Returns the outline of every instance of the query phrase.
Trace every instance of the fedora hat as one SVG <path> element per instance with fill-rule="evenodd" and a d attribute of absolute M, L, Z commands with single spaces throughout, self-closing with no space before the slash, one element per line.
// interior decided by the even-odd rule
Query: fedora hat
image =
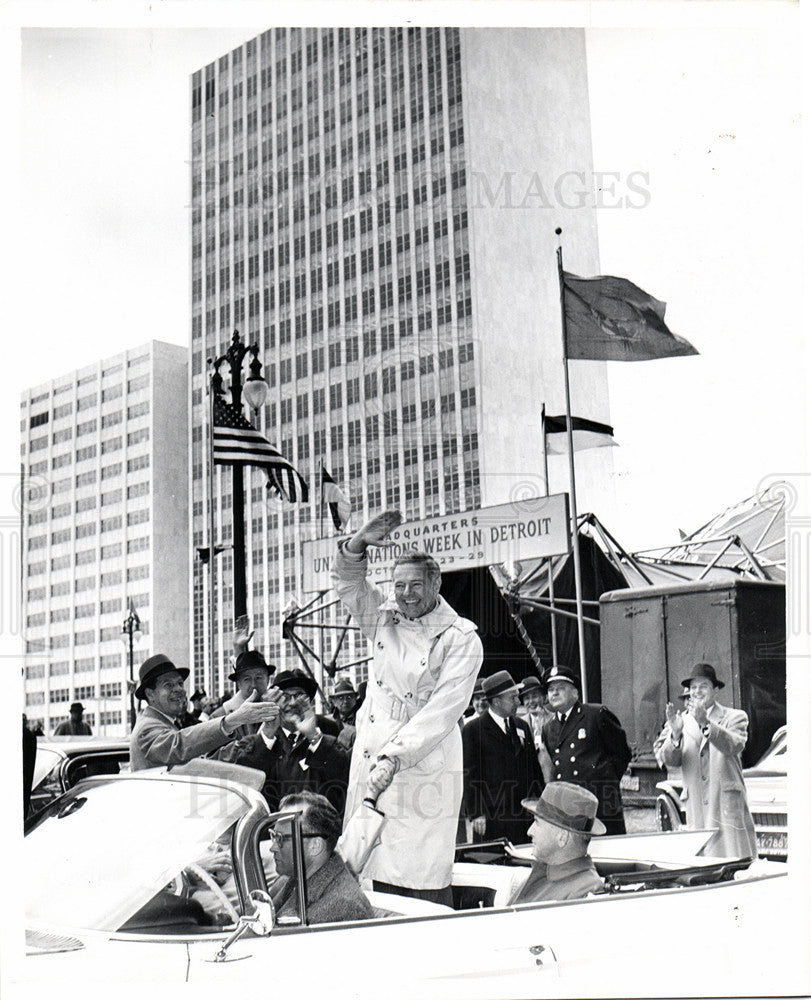
<path fill-rule="evenodd" d="M 546 685 L 553 681 L 559 680 L 566 681 L 579 689 L 580 680 L 575 671 L 570 667 L 563 665 L 553 665 L 547 672 L 544 679 Z"/>
<path fill-rule="evenodd" d="M 302 671 L 296 669 L 282 671 L 277 674 L 274 681 L 274 686 L 280 690 L 284 690 L 293 687 L 301 687 L 312 701 L 318 689 L 315 680 Z"/>
<path fill-rule="evenodd" d="M 83 704 L 77 701 L 71 704 L 69 712 L 73 713 L 76 712 L 84 712 Z"/>
<path fill-rule="evenodd" d="M 357 696 L 357 692 L 348 678 L 340 678 L 337 682 L 332 693 L 332 697 L 337 697 L 347 695 Z"/>
<path fill-rule="evenodd" d="M 185 682 L 190 672 L 188 668 L 179 668 L 164 654 L 155 654 L 144 661 L 139 670 L 139 683 L 135 690 L 135 697 L 140 700 L 144 700 L 144 688 L 152 681 L 162 675 L 174 671 L 178 671 Z"/>
<path fill-rule="evenodd" d="M 228 679 L 233 682 L 237 682 L 239 674 L 245 670 L 257 667 L 265 669 L 268 673 L 269 678 L 275 673 L 275 665 L 266 662 L 262 653 L 258 650 L 245 650 L 238 655 L 233 672 L 229 674 Z"/>
<path fill-rule="evenodd" d="M 693 667 L 689 677 L 681 681 L 682 687 L 689 687 L 692 679 L 703 678 L 710 680 L 717 689 L 723 688 L 725 684 L 717 678 L 714 667 L 706 663 L 698 663 Z"/>
<path fill-rule="evenodd" d="M 509 672 L 505 670 L 501 670 L 482 680 L 482 693 L 489 699 L 502 694 L 512 691 L 516 691 L 520 688 L 515 682 Z"/>
<path fill-rule="evenodd" d="M 535 690 L 543 691 L 543 687 L 539 679 L 533 675 L 529 675 L 523 679 L 520 685 L 519 693 L 522 698 L 530 691 Z"/>
<path fill-rule="evenodd" d="M 598 801 L 595 795 L 586 789 L 565 781 L 552 781 L 544 787 L 541 798 L 522 800 L 522 806 L 535 816 L 553 825 L 574 833 L 589 835 L 603 835 L 606 831 L 605 825 L 596 817 Z"/>

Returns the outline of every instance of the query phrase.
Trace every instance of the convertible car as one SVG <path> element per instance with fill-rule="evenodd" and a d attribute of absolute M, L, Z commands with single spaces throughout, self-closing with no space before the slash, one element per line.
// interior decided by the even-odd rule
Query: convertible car
<path fill-rule="evenodd" d="M 767 993 L 782 980 L 774 968 L 786 938 L 781 923 L 791 883 L 785 865 L 696 857 L 711 831 L 595 838 L 595 860 L 605 879 L 605 891 L 582 900 L 515 905 L 508 902 L 518 869 L 530 865 L 530 848 L 505 844 L 470 848 L 453 872 L 456 908 L 370 892 L 375 918 L 362 922 L 308 926 L 305 883 L 297 884 L 298 916 L 276 918 L 271 900 L 274 875 L 269 833 L 275 821 L 260 793 L 261 773 L 216 762 L 195 762 L 178 769 L 86 778 L 28 822 L 24 848 L 27 953 L 16 981 L 53 994 L 64 983 L 81 984 L 82 995 L 110 995 L 111 985 L 188 983 L 254 995 L 340 996 L 521 997 L 604 995 L 645 995 Z M 714 962 L 683 961 L 695 940 Z M 293 824 L 294 860 L 300 873 L 301 831 Z"/>

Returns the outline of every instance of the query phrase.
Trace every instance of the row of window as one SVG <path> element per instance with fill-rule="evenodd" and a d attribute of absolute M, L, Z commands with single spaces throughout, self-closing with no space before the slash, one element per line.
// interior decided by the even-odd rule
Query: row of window
<path fill-rule="evenodd" d="M 93 645 L 98 642 L 119 641 L 122 634 L 121 625 L 117 625 L 97 629 L 90 629 L 75 631 L 72 635 L 68 633 L 48 636 L 47 645 L 52 650 L 69 648 L 72 640 L 74 647 Z M 27 639 L 25 645 L 26 653 L 42 654 L 43 650 L 43 639 Z M 149 631 L 149 623 L 142 621 L 140 628 L 143 635 L 147 635 Z"/>
<path fill-rule="evenodd" d="M 67 478 L 53 482 L 52 494 L 56 495 L 69 490 L 73 482 L 77 488 L 97 482 L 98 472 L 92 469 L 76 474 L 75 479 Z M 127 460 L 126 467 L 127 474 L 149 467 L 150 463 L 150 454 L 142 454 Z M 101 481 L 121 477 L 124 467 L 121 461 L 101 468 Z M 40 476 L 48 473 L 48 460 L 37 463 L 32 463 L 29 467 L 29 476 Z M 71 462 L 71 454 L 63 454 L 54 457 L 50 463 L 52 471 Z"/>
<path fill-rule="evenodd" d="M 101 670 L 121 668 L 123 661 L 123 652 L 100 655 L 99 664 Z M 40 679 L 46 676 L 46 666 L 43 662 L 26 665 L 25 671 L 26 679 Z M 70 673 L 70 661 L 66 660 L 51 663 L 47 675 L 53 677 L 66 675 Z M 96 665 L 93 657 L 74 660 L 74 673 L 82 673 L 94 670 Z M 101 685 L 102 689 L 107 685 Z"/>
<path fill-rule="evenodd" d="M 57 530 L 47 534 L 33 536 L 28 539 L 27 548 L 29 552 L 36 551 L 47 547 L 49 540 L 52 546 L 66 543 L 71 541 L 95 536 L 97 532 L 97 522 L 88 522 Z M 120 514 L 112 517 L 101 519 L 98 523 L 98 531 L 102 534 L 123 527 L 123 518 Z M 148 509 L 129 512 L 126 519 L 127 526 L 133 526 L 147 522 L 150 518 L 150 513 Z"/>
<path fill-rule="evenodd" d="M 102 456 L 119 450 L 123 447 L 123 436 L 103 440 L 100 445 L 100 452 Z M 149 428 L 142 428 L 127 434 L 126 439 L 127 446 L 132 446 L 149 440 L 150 436 Z M 77 463 L 97 456 L 97 444 L 76 449 L 75 458 Z M 31 439 L 29 443 L 29 452 L 35 452 L 48 446 L 48 436 Z M 72 428 L 68 428 L 64 431 L 57 432 L 52 435 L 52 444 L 56 445 L 72 438 Z"/>

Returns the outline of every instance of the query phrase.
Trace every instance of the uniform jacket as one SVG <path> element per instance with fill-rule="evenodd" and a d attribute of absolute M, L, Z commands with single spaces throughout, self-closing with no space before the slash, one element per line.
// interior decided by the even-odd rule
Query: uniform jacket
<path fill-rule="evenodd" d="M 512 903 L 540 902 L 550 900 L 562 900 L 583 898 L 589 894 L 601 891 L 604 885 L 594 866 L 592 859 L 587 855 L 558 865 L 548 866 L 534 861 L 529 877 L 510 901 Z"/>
<path fill-rule="evenodd" d="M 609 834 L 625 833 L 625 828 L 619 782 L 631 758 L 631 754 L 624 731 L 617 717 L 603 705 L 585 704 L 577 701 L 563 725 L 555 716 L 543 726 L 543 741 L 551 757 L 555 779 L 567 781 L 588 788 L 598 799 L 597 816 L 603 821 Z"/>
<path fill-rule="evenodd" d="M 544 785 L 531 730 L 528 724 L 520 718 L 513 719 L 521 746 L 514 746 L 513 742 L 487 711 L 474 719 L 464 727 L 462 735 L 465 778 L 464 798 L 466 815 L 471 819 L 484 815 L 487 819 L 485 838 L 506 837 L 513 843 L 526 843 L 532 818 L 521 806 L 521 799 L 539 797 Z"/>
<path fill-rule="evenodd" d="M 753 821 L 748 807 L 741 763 L 741 755 L 747 740 L 749 717 L 741 710 L 724 707 L 716 703 L 708 711 L 709 737 L 705 738 L 692 715 L 685 714 L 681 746 L 674 747 L 668 723 L 662 732 L 661 757 L 667 766 L 681 766 L 688 826 L 693 829 L 717 828 L 717 832 L 702 851 L 704 855 L 740 858 L 756 856 L 757 848 Z"/>
<path fill-rule="evenodd" d="M 311 750 L 306 738 L 293 743 L 280 727 L 272 746 L 268 747 L 259 734 L 241 741 L 233 747 L 228 747 L 219 757 L 262 770 L 266 777 L 263 793 L 272 812 L 277 810 L 280 800 L 286 795 L 306 789 L 325 796 L 342 815 L 344 810 L 349 769 L 349 751 L 338 743 L 335 736 L 325 734 L 315 749 Z"/>
<path fill-rule="evenodd" d="M 373 850 L 363 872 L 365 877 L 413 889 L 442 889 L 450 884 L 462 790 L 462 739 L 458 722 L 469 703 L 482 659 L 482 646 L 473 623 L 457 615 L 441 596 L 435 609 L 415 621 L 404 618 L 393 601 L 386 601 L 383 593 L 366 579 L 367 558 L 354 559 L 340 550 L 336 556 L 333 584 L 337 594 L 372 644 L 373 660 L 369 672 L 367 695 L 357 714 L 357 734 L 353 748 L 345 822 L 361 804 L 369 771 L 380 756 L 387 756 L 399 765 L 392 784 L 379 798 L 378 805 L 388 818 L 379 843 Z"/>
<path fill-rule="evenodd" d="M 333 853 L 329 860 L 307 880 L 307 901 L 308 923 L 313 924 L 368 919 L 374 916 L 371 905 L 354 877 L 339 856 Z M 298 916 L 297 894 L 294 890 L 294 884 L 291 879 L 285 887 L 285 896 L 277 910 L 277 916 Z"/>
<path fill-rule="evenodd" d="M 221 719 L 215 719 L 180 730 L 163 714 L 147 706 L 138 717 L 130 738 L 130 765 L 132 771 L 166 765 L 180 764 L 222 747 L 233 738 L 222 733 Z"/>

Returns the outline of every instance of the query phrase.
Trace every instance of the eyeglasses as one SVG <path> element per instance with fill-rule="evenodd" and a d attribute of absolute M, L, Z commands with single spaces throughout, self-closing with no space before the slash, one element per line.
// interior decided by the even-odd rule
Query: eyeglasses
<path fill-rule="evenodd" d="M 280 848 L 283 847 L 285 842 L 293 838 L 293 833 L 279 833 L 274 830 L 270 830 L 269 841 L 272 844 L 277 844 Z M 321 834 L 313 833 L 301 833 L 301 838 L 303 839 L 321 837 Z"/>

